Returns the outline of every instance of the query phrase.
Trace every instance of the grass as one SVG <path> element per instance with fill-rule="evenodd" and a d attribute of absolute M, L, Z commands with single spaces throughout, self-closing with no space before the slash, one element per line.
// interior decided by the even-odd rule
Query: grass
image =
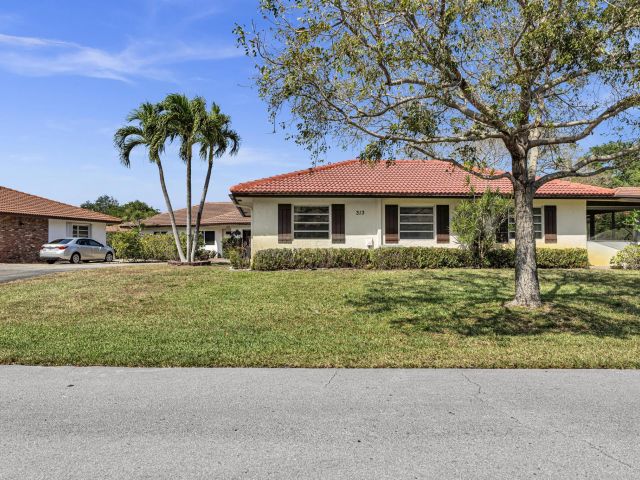
<path fill-rule="evenodd" d="M 379 271 L 350 270 L 267 272 L 231 271 L 222 267 L 180 268 L 162 266 L 82 271 L 0 285 L 0 363 L 40 364 L 45 365 L 338 367 L 640 368 L 640 273 L 617 271 L 541 271 L 541 280 L 546 309 L 535 313 L 502 307 L 513 295 L 513 272 L 495 270 Z"/>

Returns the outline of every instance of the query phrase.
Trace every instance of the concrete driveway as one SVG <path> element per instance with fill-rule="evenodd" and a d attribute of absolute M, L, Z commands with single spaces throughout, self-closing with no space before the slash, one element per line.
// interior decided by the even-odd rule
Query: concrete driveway
<path fill-rule="evenodd" d="M 40 276 L 49 274 L 89 269 L 110 268 L 123 267 L 139 265 L 147 265 L 147 263 L 121 263 L 117 262 L 107 263 L 103 262 L 95 263 L 83 263 L 76 265 L 66 263 L 56 263 L 51 265 L 44 263 L 22 264 L 14 264 L 0 263 L 0 283 Z"/>
<path fill-rule="evenodd" d="M 433 370 L 186 369 L 61 368 L 0 366 L 0 479 L 34 479 L 38 478 L 90 479 L 196 479 L 521 479 L 540 478 L 585 479 L 640 479 L 640 371 Z"/>

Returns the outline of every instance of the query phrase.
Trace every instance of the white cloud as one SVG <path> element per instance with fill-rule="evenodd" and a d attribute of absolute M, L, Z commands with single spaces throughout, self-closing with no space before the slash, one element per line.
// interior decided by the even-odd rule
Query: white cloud
<path fill-rule="evenodd" d="M 146 78 L 172 80 L 171 65 L 192 61 L 218 60 L 242 56 L 242 52 L 232 46 L 213 46 L 191 45 L 179 42 L 166 43 L 149 41 L 133 43 L 121 51 L 113 52 L 69 42 L 51 39 L 0 34 L 0 68 L 19 74 L 33 76 L 71 75 L 127 81 L 131 81 L 137 78 Z"/>

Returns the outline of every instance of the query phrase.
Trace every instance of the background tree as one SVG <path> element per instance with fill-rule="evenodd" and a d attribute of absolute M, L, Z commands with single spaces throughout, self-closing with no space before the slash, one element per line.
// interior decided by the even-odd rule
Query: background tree
<path fill-rule="evenodd" d="M 497 191 L 487 190 L 481 195 L 477 195 L 472 191 L 472 198 L 462 200 L 458 205 L 453 213 L 451 227 L 459 243 L 471 252 L 474 264 L 477 268 L 486 267 L 488 263 L 487 254 L 497 246 L 497 234 L 500 227 L 507 219 L 512 200 L 502 195 Z"/>
<path fill-rule="evenodd" d="M 267 100 L 273 117 L 286 106 L 296 127 L 295 140 L 320 156 L 326 150 L 328 136 L 345 147 L 361 146 L 363 160 L 392 159 L 401 152 L 412 157 L 441 159 L 466 169 L 472 174 L 487 179 L 509 178 L 514 188 L 516 232 L 516 291 L 513 305 L 536 307 L 541 306 L 533 222 L 533 200 L 536 190 L 552 179 L 589 176 L 621 166 L 623 160 L 636 159 L 640 148 L 638 137 L 640 9 L 636 0 L 601 1 L 572 0 L 260 0 L 266 28 L 235 28 L 240 41 L 257 60 L 259 93 Z M 581 142 L 599 130 L 627 146 L 611 154 L 582 154 Z M 577 158 L 567 159 L 567 146 L 576 148 Z M 508 171 L 499 174 L 492 168 L 504 165 Z"/>
<path fill-rule="evenodd" d="M 160 105 L 145 102 L 138 108 L 131 112 L 127 118 L 127 122 L 136 124 L 124 126 L 116 131 L 114 138 L 114 142 L 119 152 L 121 162 L 125 167 L 130 167 L 130 156 L 132 151 L 140 146 L 147 149 L 149 161 L 157 165 L 161 187 L 172 226 L 172 231 L 179 257 L 183 263 L 187 260 L 181 245 L 171 201 L 166 186 L 164 172 L 160 156 L 164 151 L 168 135 L 166 117 Z"/>
<path fill-rule="evenodd" d="M 600 173 L 591 177 L 584 177 L 579 179 L 580 182 L 601 186 L 608 188 L 614 188 L 628 186 L 640 186 L 640 162 L 633 162 L 633 156 L 638 154 L 632 154 L 628 158 L 624 158 L 615 166 L 612 169 L 603 171 Z M 619 150 L 629 148 L 628 142 L 611 142 L 593 147 L 589 150 L 589 154 L 594 156 L 601 155 L 609 155 L 615 153 Z"/>
<path fill-rule="evenodd" d="M 128 222 L 133 222 L 140 226 L 141 221 L 159 213 L 159 210 L 152 207 L 143 201 L 137 200 L 131 201 L 121 205 L 115 198 L 108 195 L 102 195 L 94 202 L 88 201 L 83 203 L 80 207 L 111 215 Z"/>
<path fill-rule="evenodd" d="M 120 204 L 119 204 L 118 200 L 111 196 L 107 195 L 100 195 L 94 202 L 90 201 L 87 201 L 81 204 L 80 207 L 120 218 L 123 218 L 119 215 L 122 213 Z"/>

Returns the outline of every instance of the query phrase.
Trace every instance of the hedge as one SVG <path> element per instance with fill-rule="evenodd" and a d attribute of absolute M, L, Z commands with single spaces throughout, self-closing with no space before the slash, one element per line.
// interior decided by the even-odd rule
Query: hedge
<path fill-rule="evenodd" d="M 254 254 L 252 266 L 254 270 L 275 270 L 329 268 L 370 268 L 387 270 L 396 269 L 472 268 L 473 264 L 472 256 L 467 250 L 455 248 L 431 247 L 385 247 L 370 250 L 350 248 L 288 249 L 273 249 L 259 250 Z M 538 264 L 539 268 L 588 268 L 587 249 L 574 248 L 537 248 Z M 509 247 L 492 251 L 488 257 L 490 268 L 513 268 L 515 264 L 515 251 Z"/>
<path fill-rule="evenodd" d="M 467 250 L 456 248 L 430 247 L 392 247 L 375 249 L 370 252 L 370 263 L 373 268 L 380 269 L 425 269 L 448 268 L 462 268 L 472 266 L 473 262 L 471 253 Z"/>
<path fill-rule="evenodd" d="M 136 261 L 145 260 L 167 261 L 179 259 L 174 237 L 172 233 L 160 234 L 149 234 L 143 235 L 137 230 L 122 232 L 113 232 L 108 235 L 108 242 L 114 249 L 116 258 Z M 205 252 L 202 248 L 203 241 L 200 241 L 198 246 L 199 250 L 197 253 L 199 259 Z M 186 246 L 186 235 L 180 234 L 181 241 L 184 253 Z"/>
<path fill-rule="evenodd" d="M 633 270 L 640 270 L 640 245 L 636 244 L 632 244 L 627 246 L 621 250 L 612 258 L 610 263 L 612 268 L 628 269 Z"/>
<path fill-rule="evenodd" d="M 312 269 L 319 268 L 366 268 L 370 261 L 369 250 L 352 248 L 320 248 L 316 249 L 270 249 L 257 251 L 254 256 L 252 266 L 256 270 Z"/>

